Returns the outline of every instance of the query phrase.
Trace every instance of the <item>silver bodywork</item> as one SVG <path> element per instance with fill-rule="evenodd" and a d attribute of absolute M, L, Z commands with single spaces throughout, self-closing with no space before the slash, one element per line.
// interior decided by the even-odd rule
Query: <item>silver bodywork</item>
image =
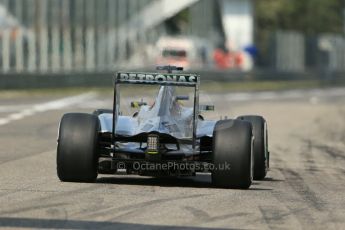
<path fill-rule="evenodd" d="M 146 132 L 146 133 L 154 131 L 169 134 L 177 139 L 192 138 L 192 132 L 193 108 L 185 107 L 180 104 L 176 99 L 174 87 L 170 86 L 162 86 L 159 91 L 158 95 L 153 106 L 146 105 L 141 106 L 136 116 L 119 116 L 117 120 L 115 132 L 118 135 L 127 136 L 131 136 Z M 211 137 L 215 123 L 215 121 L 205 120 L 198 118 L 197 125 L 197 137 L 207 136 Z M 113 115 L 108 113 L 98 115 L 101 123 L 101 133 L 112 132 L 113 120 Z"/>
<path fill-rule="evenodd" d="M 200 138 L 207 137 L 211 138 L 216 121 L 204 120 L 199 114 L 199 101 L 198 94 L 199 80 L 197 76 L 187 76 L 177 75 L 165 75 L 166 77 L 174 80 L 164 81 L 151 80 L 152 76 L 163 79 L 164 75 L 145 75 L 150 77 L 150 81 L 143 82 L 144 74 L 126 74 L 124 81 L 120 72 L 115 80 L 114 109 L 113 114 L 109 113 L 104 113 L 99 115 L 101 127 L 101 133 L 112 133 L 113 139 L 113 145 L 118 147 L 127 151 L 131 149 L 138 150 L 142 144 L 135 141 L 118 141 L 119 139 L 130 138 L 141 135 L 145 136 L 150 133 L 156 133 L 167 136 L 175 141 L 179 143 L 179 152 L 188 155 L 197 154 L 200 150 Z M 148 83 L 161 85 L 157 96 L 153 105 L 142 105 L 133 116 L 123 116 L 119 114 L 118 91 L 120 90 L 117 83 L 123 83 L 122 80 L 126 83 L 141 84 L 146 84 Z M 181 86 L 194 87 L 194 107 L 187 107 L 183 106 L 178 99 L 175 88 Z M 140 76 L 140 82 L 136 79 L 132 81 L 129 77 L 133 75 L 134 77 Z M 192 82 L 188 82 L 188 77 L 192 77 Z M 184 82 L 177 82 L 181 77 Z M 116 151 L 114 146 L 114 153 Z"/>
<path fill-rule="evenodd" d="M 193 108 L 182 106 L 176 99 L 174 86 L 161 86 L 157 97 L 153 106 L 145 105 L 141 106 L 138 112 L 133 116 L 118 116 L 117 119 L 115 133 L 118 136 L 129 137 L 144 133 L 158 132 L 170 135 L 180 141 L 185 140 L 192 140 L 193 136 L 193 119 L 194 113 Z M 208 120 L 204 120 L 199 116 L 196 123 L 196 138 L 199 139 L 205 136 L 212 137 L 215 121 Z M 111 133 L 113 125 L 113 114 L 107 113 L 99 114 L 99 118 L 101 125 L 101 133 Z M 180 144 L 181 152 L 193 154 L 194 152 L 191 144 Z M 122 147 L 137 149 L 139 144 L 130 143 L 130 145 L 122 143 Z M 196 141 L 195 151 L 199 151 L 198 143 Z"/>

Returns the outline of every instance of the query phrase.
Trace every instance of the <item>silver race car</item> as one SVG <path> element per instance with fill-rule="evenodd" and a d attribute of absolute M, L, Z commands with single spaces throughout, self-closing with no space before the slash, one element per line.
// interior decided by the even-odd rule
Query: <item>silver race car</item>
<path fill-rule="evenodd" d="M 98 174 L 114 174 L 119 173 L 136 174 L 146 176 L 192 176 L 199 172 L 210 172 L 213 184 L 217 187 L 246 189 L 250 187 L 253 179 L 260 180 L 266 176 L 269 165 L 269 157 L 267 135 L 267 125 L 264 117 L 252 115 L 216 121 L 205 119 L 199 112 L 205 110 L 214 110 L 213 106 L 199 106 L 199 88 L 200 78 L 197 74 L 174 73 L 183 69 L 179 67 L 165 66 L 158 68 L 158 73 L 144 73 L 122 72 L 117 73 L 114 80 L 114 97 L 113 109 L 98 109 L 91 114 L 77 113 L 68 113 L 62 117 L 59 128 L 57 152 L 57 173 L 60 181 L 83 182 L 92 182 L 96 180 Z M 149 104 L 143 101 L 132 101 L 130 106 L 136 110 L 132 115 L 124 115 L 120 108 L 120 91 L 123 84 L 150 85 L 159 85 L 159 90 L 153 103 Z M 192 100 L 187 96 L 177 94 L 177 88 L 187 87 L 193 96 Z M 191 100 L 191 106 L 184 106 L 182 101 Z"/>

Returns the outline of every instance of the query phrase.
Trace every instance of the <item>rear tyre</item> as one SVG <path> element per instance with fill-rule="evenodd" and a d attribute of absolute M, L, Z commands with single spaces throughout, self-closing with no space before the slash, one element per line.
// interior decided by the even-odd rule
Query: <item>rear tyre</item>
<path fill-rule="evenodd" d="M 212 182 L 218 187 L 228 188 L 245 189 L 249 188 L 252 182 L 252 128 L 250 123 L 237 120 L 221 120 L 216 123 L 213 133 L 213 161 L 215 168 L 212 173 Z M 231 168 L 226 167 L 227 165 Z"/>
<path fill-rule="evenodd" d="M 267 174 L 269 163 L 268 140 L 267 124 L 264 118 L 260 116 L 252 115 L 248 115 L 250 116 L 241 116 L 237 118 L 241 120 L 250 122 L 252 124 L 254 137 L 253 156 L 254 154 L 254 172 L 253 176 L 254 180 L 260 180 L 264 179 Z"/>
<path fill-rule="evenodd" d="M 90 114 L 74 113 L 70 113 L 63 116 L 60 123 L 58 140 L 57 153 L 57 172 L 58 176 L 61 181 L 76 182 L 93 182 L 97 177 L 98 153 L 97 155 L 98 133 L 100 126 L 98 117 Z"/>

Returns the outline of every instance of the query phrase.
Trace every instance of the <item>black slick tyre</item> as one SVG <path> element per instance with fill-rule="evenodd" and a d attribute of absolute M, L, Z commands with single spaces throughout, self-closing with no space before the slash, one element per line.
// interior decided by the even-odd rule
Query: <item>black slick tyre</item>
<path fill-rule="evenodd" d="M 213 133 L 213 163 L 215 168 L 212 173 L 212 181 L 215 186 L 225 188 L 245 189 L 249 188 L 252 182 L 252 127 L 250 123 L 237 120 L 221 120 L 216 123 Z"/>
<path fill-rule="evenodd" d="M 57 154 L 57 175 L 61 181 L 74 182 L 93 182 L 97 177 L 98 153 L 97 155 L 98 136 L 99 126 L 100 128 L 99 120 L 96 115 L 79 113 L 68 113 L 63 116 L 60 123 L 58 139 Z"/>
<path fill-rule="evenodd" d="M 264 179 L 267 174 L 269 163 L 268 140 L 267 124 L 264 118 L 260 116 L 253 115 L 249 115 L 247 116 L 241 116 L 237 118 L 237 119 L 249 122 L 252 124 L 254 137 L 253 156 L 254 154 L 254 172 L 253 176 L 254 180 L 260 180 Z"/>

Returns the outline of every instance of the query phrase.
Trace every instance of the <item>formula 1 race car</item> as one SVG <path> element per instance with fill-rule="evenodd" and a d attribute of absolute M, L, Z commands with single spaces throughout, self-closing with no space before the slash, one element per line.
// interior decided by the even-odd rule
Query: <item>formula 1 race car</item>
<path fill-rule="evenodd" d="M 206 120 L 199 112 L 203 110 L 214 110 L 213 106 L 199 106 L 199 89 L 200 77 L 196 74 L 174 73 L 183 69 L 179 67 L 169 66 L 158 67 L 158 73 L 144 73 L 120 72 L 115 75 L 113 110 L 99 109 L 90 114 L 78 113 L 68 113 L 62 117 L 59 128 L 57 152 L 57 173 L 60 181 L 79 182 L 92 182 L 96 180 L 98 174 L 115 174 L 119 172 L 147 176 L 192 176 L 199 172 L 210 172 L 213 184 L 218 187 L 248 189 L 253 179 L 260 180 L 265 177 L 269 166 L 269 155 L 267 141 L 267 124 L 263 117 L 254 115 L 216 121 Z M 120 108 L 120 86 L 130 84 L 159 87 L 159 91 L 153 103 L 149 104 L 143 100 L 129 103 L 135 112 L 130 115 L 124 115 Z M 189 96 L 180 95 L 176 93 L 179 87 L 191 90 L 193 98 L 189 100 Z M 188 101 L 192 103 L 190 107 L 183 105 L 182 101 Z"/>

